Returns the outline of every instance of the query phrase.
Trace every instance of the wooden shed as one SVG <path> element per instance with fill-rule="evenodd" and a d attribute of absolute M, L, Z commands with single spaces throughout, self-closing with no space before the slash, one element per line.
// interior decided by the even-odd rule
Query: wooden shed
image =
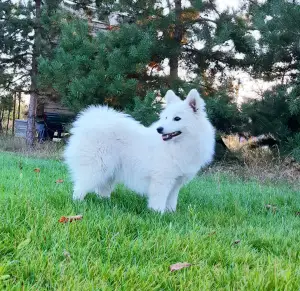
<path fill-rule="evenodd" d="M 68 125 L 73 121 L 75 117 L 75 113 L 70 110 L 64 106 L 58 101 L 54 98 L 50 99 L 40 98 L 38 104 L 37 109 L 36 124 L 36 128 L 38 136 L 39 141 L 42 141 L 46 139 L 53 139 L 54 135 L 61 139 L 63 133 L 66 133 Z M 15 136 L 20 137 L 26 137 L 27 125 L 27 120 L 16 119 L 14 124 L 15 128 Z"/>
<path fill-rule="evenodd" d="M 44 128 L 40 127 L 41 132 L 39 134 L 44 139 L 48 138 L 52 139 L 56 133 L 57 137 L 60 138 L 62 137 L 62 133 L 66 133 L 68 125 L 73 121 L 75 117 L 75 113 L 70 110 L 66 107 L 61 104 L 60 102 L 48 99 L 44 101 L 39 102 L 37 110 L 37 124 L 39 125 L 43 124 Z"/>
<path fill-rule="evenodd" d="M 56 92 L 51 88 L 45 92 L 45 97 L 40 96 L 38 100 L 36 124 L 39 141 L 48 138 L 52 139 L 56 132 L 59 139 L 63 133 L 67 131 L 67 126 L 75 119 L 75 113 L 71 111 L 60 103 Z M 104 31 L 109 30 L 110 24 L 97 19 L 96 8 L 92 6 L 87 6 L 92 13 L 92 17 L 87 17 L 86 12 L 81 9 L 76 9 L 76 3 L 69 0 L 63 0 L 60 5 L 63 10 L 72 14 L 79 18 L 87 19 L 91 35 L 95 36 L 98 31 Z M 27 120 L 16 120 L 15 125 L 16 132 L 15 133 L 16 136 L 25 137 L 27 128 Z M 57 39 L 53 41 L 56 43 Z"/>

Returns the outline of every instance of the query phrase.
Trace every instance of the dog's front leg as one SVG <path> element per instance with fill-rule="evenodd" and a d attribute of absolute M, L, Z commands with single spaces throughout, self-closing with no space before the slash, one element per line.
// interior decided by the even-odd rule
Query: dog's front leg
<path fill-rule="evenodd" d="M 180 189 L 182 185 L 182 183 L 179 183 L 177 182 L 168 196 L 167 200 L 166 207 L 168 211 L 176 211 L 178 196 Z"/>
<path fill-rule="evenodd" d="M 148 198 L 148 207 L 153 210 L 157 211 L 161 213 L 164 213 L 166 209 L 166 203 L 174 182 L 173 181 L 163 180 L 165 181 L 157 180 L 152 180 L 149 187 Z"/>
<path fill-rule="evenodd" d="M 183 177 L 179 177 L 178 179 L 177 177 L 175 184 L 174 184 L 172 189 L 169 194 L 167 199 L 166 206 L 167 211 L 176 211 L 177 203 L 178 199 L 178 195 L 181 188 L 187 180 L 187 179 Z"/>

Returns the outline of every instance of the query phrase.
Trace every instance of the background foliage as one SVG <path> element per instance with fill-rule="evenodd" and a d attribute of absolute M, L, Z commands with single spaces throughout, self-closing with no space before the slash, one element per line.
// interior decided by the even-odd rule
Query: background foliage
<path fill-rule="evenodd" d="M 270 134 L 279 141 L 282 152 L 295 154 L 299 152 L 300 112 L 299 64 L 300 56 L 300 6 L 296 1 L 268 0 L 263 3 L 245 0 L 242 6 L 235 11 L 227 10 L 220 11 L 214 0 L 202 1 L 190 1 L 190 6 L 182 1 L 166 1 L 165 5 L 156 0 L 121 1 L 103 0 L 105 1 L 75 0 L 75 6 L 82 14 L 84 18 L 79 18 L 59 8 L 60 0 L 48 0 L 42 4 L 42 14 L 39 20 L 41 39 L 39 43 L 38 66 L 39 93 L 50 92 L 64 104 L 76 112 L 90 104 L 105 104 L 129 112 L 144 124 L 149 125 L 156 117 L 161 107 L 160 101 L 167 89 L 174 89 L 183 99 L 190 88 L 197 88 L 206 101 L 208 114 L 220 135 L 242 132 L 252 135 Z M 0 87 L 3 91 L 1 100 L 6 107 L 4 98 L 17 89 L 25 91 L 30 90 L 32 81 L 31 66 L 33 59 L 32 50 L 35 44 L 32 32 L 37 29 L 34 14 L 34 3 L 16 4 L 9 0 L 0 3 L 0 34 L 1 46 Z M 269 88 L 254 100 L 248 101 L 240 106 L 236 98 L 240 83 L 233 79 L 231 75 L 233 71 L 246 72 L 256 79 L 273 82 L 274 86 Z M 108 25 L 105 30 L 95 35 L 91 28 L 92 19 L 98 19 L 107 23 L 113 14 L 118 20 L 119 25 Z"/>

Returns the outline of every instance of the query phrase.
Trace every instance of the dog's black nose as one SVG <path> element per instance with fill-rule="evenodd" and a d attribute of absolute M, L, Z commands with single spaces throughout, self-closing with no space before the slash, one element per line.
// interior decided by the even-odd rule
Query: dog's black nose
<path fill-rule="evenodd" d="M 163 132 L 163 127 L 158 127 L 157 130 L 158 133 L 162 134 Z"/>

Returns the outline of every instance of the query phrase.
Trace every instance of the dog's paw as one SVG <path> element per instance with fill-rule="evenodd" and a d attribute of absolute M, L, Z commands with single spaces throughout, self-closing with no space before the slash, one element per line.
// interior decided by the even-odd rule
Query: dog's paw
<path fill-rule="evenodd" d="M 171 207 L 166 207 L 168 208 L 164 211 L 169 213 L 176 212 L 176 206 L 175 208 L 170 206 Z"/>
<path fill-rule="evenodd" d="M 154 206 L 148 206 L 149 209 L 153 211 L 157 212 L 161 214 L 165 213 L 166 209 L 164 207 Z"/>
<path fill-rule="evenodd" d="M 83 201 L 85 196 L 83 195 L 79 195 L 74 193 L 72 197 L 73 201 L 79 201 L 77 202 Z"/>

